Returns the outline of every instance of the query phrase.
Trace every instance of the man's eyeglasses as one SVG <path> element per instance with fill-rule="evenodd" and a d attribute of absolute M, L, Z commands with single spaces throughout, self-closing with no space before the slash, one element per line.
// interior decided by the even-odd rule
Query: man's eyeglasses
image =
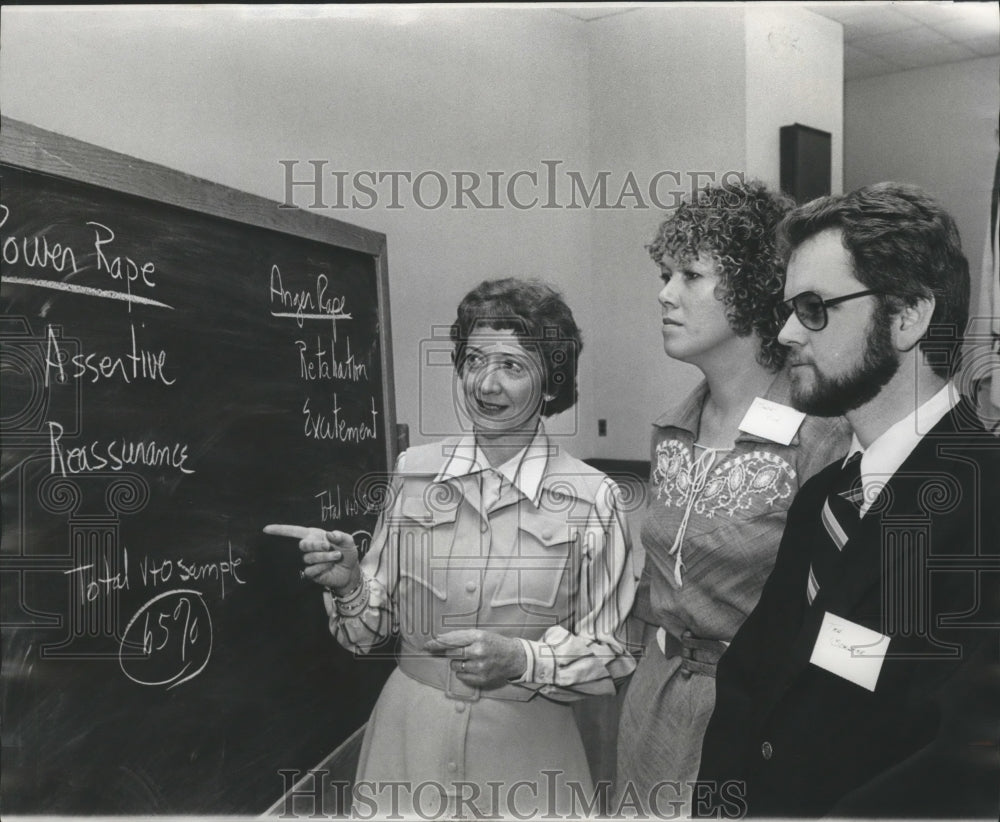
<path fill-rule="evenodd" d="M 839 297 L 825 300 L 814 292 L 810 291 L 803 292 L 788 300 L 783 303 L 789 315 L 794 312 L 800 323 L 806 328 L 813 331 L 822 331 L 828 323 L 828 315 L 827 308 L 850 300 L 880 293 L 872 290 L 863 290 Z"/>

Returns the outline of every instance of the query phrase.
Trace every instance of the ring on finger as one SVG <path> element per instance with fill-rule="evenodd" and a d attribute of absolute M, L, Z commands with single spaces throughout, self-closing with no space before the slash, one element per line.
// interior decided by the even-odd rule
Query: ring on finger
<path fill-rule="evenodd" d="M 460 666 L 460 670 L 461 672 L 465 672 L 466 668 L 466 660 L 463 658 L 461 661 Z"/>

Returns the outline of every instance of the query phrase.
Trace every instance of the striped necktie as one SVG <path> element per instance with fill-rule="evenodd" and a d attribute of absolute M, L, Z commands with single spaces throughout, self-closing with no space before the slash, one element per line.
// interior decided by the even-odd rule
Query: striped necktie
<path fill-rule="evenodd" d="M 820 538 L 814 548 L 807 584 L 807 599 L 810 605 L 815 600 L 824 579 L 828 580 L 844 548 L 860 519 L 860 507 L 863 501 L 863 491 L 861 481 L 861 451 L 851 455 L 839 473 L 822 508 L 821 517 L 825 538 Z"/>

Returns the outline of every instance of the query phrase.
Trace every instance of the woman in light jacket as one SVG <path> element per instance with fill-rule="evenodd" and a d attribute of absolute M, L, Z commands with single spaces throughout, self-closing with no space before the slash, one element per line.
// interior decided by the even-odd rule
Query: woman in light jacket
<path fill-rule="evenodd" d="M 368 552 L 361 561 L 349 534 L 286 526 L 268 526 L 267 532 L 299 538 L 306 575 L 323 588 L 330 629 L 341 645 L 364 654 L 383 645 L 396 632 L 401 640 L 397 667 L 385 685 L 366 729 L 353 799 L 380 813 L 437 813 L 439 807 L 507 816 L 557 812 L 579 815 L 592 799 L 593 786 L 570 703 L 586 696 L 615 693 L 615 685 L 635 668 L 620 636 L 637 581 L 618 488 L 610 479 L 566 453 L 545 431 L 541 419 L 569 408 L 576 402 L 576 365 L 582 342 L 571 312 L 558 294 L 543 284 L 509 279 L 484 282 L 462 299 L 451 333 L 459 396 L 473 429 L 467 436 L 410 449 L 399 456 L 387 501 Z"/>

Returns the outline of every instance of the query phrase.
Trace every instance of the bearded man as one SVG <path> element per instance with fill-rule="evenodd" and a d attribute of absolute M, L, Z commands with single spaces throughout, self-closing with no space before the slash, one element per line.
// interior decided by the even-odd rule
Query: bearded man
<path fill-rule="evenodd" d="M 716 705 L 703 745 L 694 816 L 718 815 L 738 784 L 747 813 L 759 816 L 1000 817 L 1000 446 L 983 428 L 955 379 L 968 312 L 970 277 L 954 221 L 930 196 L 913 186 L 883 183 L 805 204 L 787 215 L 780 229 L 787 259 L 785 294 L 789 316 L 778 340 L 788 346 L 793 405 L 810 415 L 845 415 L 854 433 L 849 453 L 804 484 L 791 507 L 776 563 L 759 602 L 718 664 Z"/>

